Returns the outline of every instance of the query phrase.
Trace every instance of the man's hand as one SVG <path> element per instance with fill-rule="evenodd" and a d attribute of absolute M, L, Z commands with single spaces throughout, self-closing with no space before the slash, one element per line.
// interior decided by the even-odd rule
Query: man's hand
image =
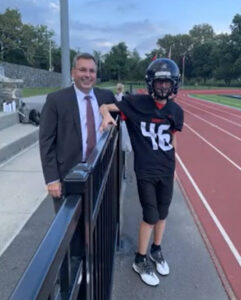
<path fill-rule="evenodd" d="M 61 193 L 62 189 L 61 184 L 60 182 L 54 182 L 56 183 L 51 183 L 47 185 L 47 188 L 50 195 L 55 198 L 59 198 L 61 197 Z"/>
<path fill-rule="evenodd" d="M 110 111 L 119 111 L 117 107 L 113 104 L 109 105 L 102 104 L 100 108 L 100 112 L 103 118 L 100 128 L 101 133 L 102 132 L 107 129 L 109 125 L 112 125 L 117 126 L 117 124 L 113 117 L 111 116 Z"/>

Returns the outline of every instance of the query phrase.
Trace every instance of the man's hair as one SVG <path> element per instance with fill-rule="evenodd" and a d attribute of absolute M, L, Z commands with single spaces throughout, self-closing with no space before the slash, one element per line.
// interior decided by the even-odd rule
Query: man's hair
<path fill-rule="evenodd" d="M 97 66 L 94 56 L 88 53 L 77 53 L 74 58 L 72 63 L 72 67 L 75 68 L 76 66 L 77 61 L 80 59 L 90 59 L 94 61 Z"/>
<path fill-rule="evenodd" d="M 117 83 L 116 88 L 116 90 L 120 90 L 123 91 L 124 89 L 124 85 L 120 83 Z"/>

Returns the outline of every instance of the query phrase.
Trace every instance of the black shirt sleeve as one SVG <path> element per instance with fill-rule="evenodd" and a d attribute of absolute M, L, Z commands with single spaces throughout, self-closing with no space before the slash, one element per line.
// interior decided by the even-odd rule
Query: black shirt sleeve
<path fill-rule="evenodd" d="M 174 119 L 175 127 L 174 129 L 178 131 L 182 131 L 184 119 L 184 114 L 183 109 L 179 106 L 178 105 Z"/>
<path fill-rule="evenodd" d="M 129 99 L 128 101 L 127 97 L 122 97 L 122 99 L 123 100 L 119 101 L 116 100 L 114 104 L 118 107 L 121 112 L 125 114 L 124 115 L 128 118 L 130 117 L 130 110 Z"/>

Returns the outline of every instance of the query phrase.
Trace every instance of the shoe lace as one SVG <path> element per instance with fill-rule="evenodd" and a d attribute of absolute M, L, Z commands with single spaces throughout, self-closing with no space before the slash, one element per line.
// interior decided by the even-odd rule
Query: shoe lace
<path fill-rule="evenodd" d="M 141 267 L 143 272 L 149 274 L 153 273 L 153 268 L 149 260 L 148 259 L 144 259 L 143 263 L 142 261 L 142 265 Z"/>
<path fill-rule="evenodd" d="M 158 263 L 162 263 L 166 260 L 164 258 L 161 250 L 158 250 L 154 252 L 153 255 L 155 259 Z"/>

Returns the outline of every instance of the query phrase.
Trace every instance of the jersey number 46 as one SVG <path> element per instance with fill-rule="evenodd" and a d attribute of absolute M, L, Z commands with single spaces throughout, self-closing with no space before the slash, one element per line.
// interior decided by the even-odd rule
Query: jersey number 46
<path fill-rule="evenodd" d="M 158 147 L 162 149 L 164 151 L 168 151 L 172 149 L 173 147 L 171 143 L 171 135 L 167 131 L 170 127 L 171 126 L 167 124 L 163 124 L 159 125 L 155 123 L 150 123 L 149 130 L 148 132 L 146 129 L 146 122 L 141 122 L 141 131 L 143 135 L 144 136 L 150 138 L 152 143 L 153 150 L 158 150 Z"/>

